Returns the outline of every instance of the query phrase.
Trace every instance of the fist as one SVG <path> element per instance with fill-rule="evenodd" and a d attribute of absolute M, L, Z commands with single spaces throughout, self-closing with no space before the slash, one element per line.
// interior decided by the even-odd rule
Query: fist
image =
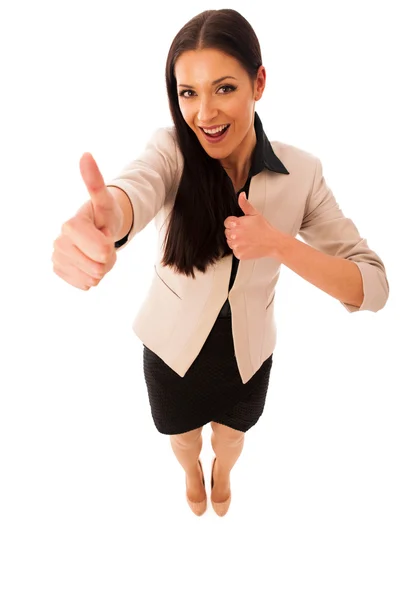
<path fill-rule="evenodd" d="M 84 153 L 80 160 L 80 172 L 89 194 L 89 199 L 72 218 L 63 223 L 59 237 L 54 241 L 52 258 L 53 270 L 58 276 L 71 285 L 85 291 L 97 285 L 115 264 L 117 257 L 114 245 L 114 238 L 123 224 L 123 212 L 109 189 L 105 186 L 103 178 L 94 159 L 90 153 Z"/>

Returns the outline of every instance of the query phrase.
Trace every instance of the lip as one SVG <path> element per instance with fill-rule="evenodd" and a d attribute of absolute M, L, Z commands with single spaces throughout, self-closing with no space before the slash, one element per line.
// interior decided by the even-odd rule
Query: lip
<path fill-rule="evenodd" d="M 217 144 L 223 142 L 227 135 L 230 129 L 230 123 L 228 127 L 226 130 L 223 135 L 219 138 L 215 139 L 213 139 L 207 136 L 207 134 L 202 130 L 204 129 L 200 128 L 205 139 L 208 143 L 213 144 Z"/>

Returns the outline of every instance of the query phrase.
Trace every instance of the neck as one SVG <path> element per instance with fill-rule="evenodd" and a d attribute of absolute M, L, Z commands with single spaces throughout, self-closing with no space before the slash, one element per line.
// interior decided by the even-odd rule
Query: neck
<path fill-rule="evenodd" d="M 241 144 L 232 154 L 220 161 L 223 167 L 233 182 L 240 182 L 247 179 L 251 164 L 254 150 L 257 142 L 255 130 L 253 125 Z"/>

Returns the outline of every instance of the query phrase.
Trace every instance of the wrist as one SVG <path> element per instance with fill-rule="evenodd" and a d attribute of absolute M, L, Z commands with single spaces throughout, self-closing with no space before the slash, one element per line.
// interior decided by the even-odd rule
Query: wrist
<path fill-rule="evenodd" d="M 277 260 L 282 263 L 284 262 L 285 258 L 291 250 L 293 244 L 294 238 L 290 235 L 280 231 L 276 230 L 276 234 L 274 237 L 274 242 L 272 246 L 273 249 L 270 255 Z"/>

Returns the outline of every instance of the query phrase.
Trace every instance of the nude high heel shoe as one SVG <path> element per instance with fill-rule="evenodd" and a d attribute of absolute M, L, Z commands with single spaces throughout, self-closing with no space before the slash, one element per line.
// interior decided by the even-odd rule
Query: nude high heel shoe
<path fill-rule="evenodd" d="M 229 508 L 231 501 L 231 491 L 228 498 L 225 501 L 221 502 L 217 502 L 213 501 L 211 497 L 211 501 L 213 508 L 217 515 L 221 517 L 225 515 L 227 512 Z M 214 482 L 213 477 L 213 472 L 216 459 L 216 457 L 214 457 L 212 465 L 211 474 L 211 495 L 212 497 L 212 491 Z"/>
<path fill-rule="evenodd" d="M 189 499 L 186 490 L 186 498 L 190 508 L 197 516 L 201 516 L 206 511 L 207 505 L 207 494 L 204 499 L 204 500 L 198 502 L 194 502 Z M 200 459 L 198 459 L 199 464 L 201 469 L 203 485 L 205 486 L 204 474 L 203 471 L 202 464 Z"/>

